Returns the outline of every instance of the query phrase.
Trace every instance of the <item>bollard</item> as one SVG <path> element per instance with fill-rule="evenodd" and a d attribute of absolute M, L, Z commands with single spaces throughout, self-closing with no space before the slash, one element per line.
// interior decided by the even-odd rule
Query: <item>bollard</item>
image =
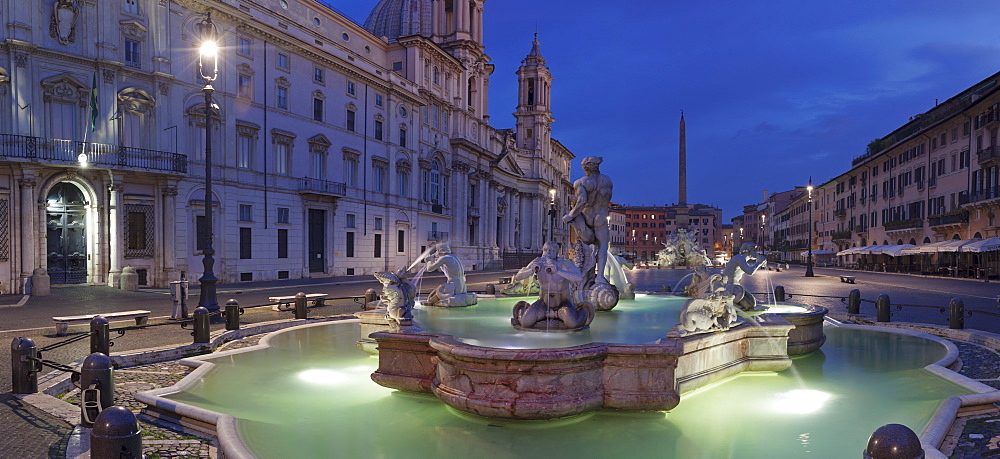
<path fill-rule="evenodd" d="M 485 294 L 491 295 L 495 295 L 496 293 L 495 285 L 493 284 L 487 284 L 485 288 Z"/>
<path fill-rule="evenodd" d="M 194 337 L 194 344 L 205 343 L 209 343 L 210 325 L 210 315 L 208 309 L 202 306 L 198 306 L 193 313 L 194 319 L 194 330 L 192 334 Z"/>
<path fill-rule="evenodd" d="M 109 336 L 109 322 L 105 317 L 97 316 L 90 321 L 90 353 L 101 353 L 105 355 L 110 355 L 110 350 L 111 344 Z"/>
<path fill-rule="evenodd" d="M 379 300 L 379 296 L 376 290 L 372 288 L 369 289 L 365 291 L 365 304 L 369 303 L 374 302 Z"/>
<path fill-rule="evenodd" d="M 860 296 L 860 290 L 856 289 L 852 289 L 849 294 L 848 298 L 847 307 L 847 312 L 850 314 L 860 314 L 860 305 L 861 301 Z"/>
<path fill-rule="evenodd" d="M 307 309 L 307 297 L 303 292 L 299 292 L 295 294 L 294 317 L 296 319 L 307 319 L 308 314 Z"/>
<path fill-rule="evenodd" d="M 188 280 L 170 281 L 170 290 L 171 298 L 174 304 L 174 308 L 170 318 L 176 320 L 188 318 L 187 302 L 188 294 Z"/>
<path fill-rule="evenodd" d="M 238 302 L 234 298 L 226 302 L 224 314 L 226 321 L 226 330 L 236 330 L 240 329 L 240 322 L 239 320 L 240 310 Z"/>
<path fill-rule="evenodd" d="M 784 287 L 780 285 L 774 287 L 774 302 L 782 302 L 786 300 L 786 296 Z"/>
<path fill-rule="evenodd" d="M 877 429 L 871 436 L 863 453 L 863 459 L 923 459 L 925 455 L 918 436 L 909 428 L 900 424 L 887 424 Z"/>
<path fill-rule="evenodd" d="M 949 314 L 949 329 L 964 329 L 964 317 L 965 319 L 964 303 L 961 298 L 956 297 L 951 299 L 949 306 L 950 313 Z"/>
<path fill-rule="evenodd" d="M 111 406 L 101 412 L 95 421 L 90 436 L 90 457 L 95 458 L 142 458 L 142 441 L 141 430 L 134 414 L 126 408 L 119 406 Z"/>
<path fill-rule="evenodd" d="M 85 359 L 81 368 L 80 386 L 81 390 L 80 401 L 81 405 L 81 424 L 85 427 L 92 427 L 96 418 L 104 409 L 113 405 L 114 399 L 113 365 L 107 355 L 100 353 L 93 353 Z"/>
<path fill-rule="evenodd" d="M 880 294 L 876 301 L 877 322 L 890 322 L 890 297 L 886 294 Z"/>
<path fill-rule="evenodd" d="M 12 340 L 11 347 L 11 357 L 12 393 L 19 394 L 28 394 L 38 392 L 37 377 L 39 367 L 38 363 L 27 358 L 38 358 L 38 353 L 36 345 L 30 338 L 21 337 L 17 337 Z"/>

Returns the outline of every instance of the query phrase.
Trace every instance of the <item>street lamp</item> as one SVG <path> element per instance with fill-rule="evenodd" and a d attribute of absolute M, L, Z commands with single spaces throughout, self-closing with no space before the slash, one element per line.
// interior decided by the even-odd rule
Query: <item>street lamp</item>
<path fill-rule="evenodd" d="M 549 191 L 550 196 L 549 211 L 548 211 L 550 218 L 550 241 L 554 241 L 555 226 L 556 212 L 556 203 L 555 199 L 556 193 L 556 188 L 550 188 Z"/>
<path fill-rule="evenodd" d="M 809 214 L 808 229 L 808 251 L 806 269 L 804 277 L 815 277 L 813 270 L 813 262 L 812 243 L 813 229 L 812 212 L 813 208 L 812 199 L 812 192 L 813 188 L 811 176 L 810 175 L 808 187 L 807 185 Z"/>
<path fill-rule="evenodd" d="M 211 19 L 211 12 L 209 11 L 206 19 L 198 24 L 202 41 L 199 50 L 199 73 L 205 84 L 203 90 L 205 98 L 205 192 L 205 230 L 203 255 L 204 275 L 199 279 L 200 285 L 200 295 L 199 306 L 204 307 L 211 312 L 215 312 L 219 310 L 216 294 L 216 285 L 218 280 L 214 273 L 213 224 L 212 191 L 212 161 L 211 126 L 212 96 L 214 89 L 211 83 L 216 80 L 218 73 L 217 57 L 218 53 L 217 30 Z"/>

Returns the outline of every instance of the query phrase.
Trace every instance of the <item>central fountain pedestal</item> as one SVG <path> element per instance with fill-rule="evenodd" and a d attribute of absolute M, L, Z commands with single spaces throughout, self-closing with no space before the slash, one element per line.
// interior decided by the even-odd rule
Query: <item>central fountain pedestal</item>
<path fill-rule="evenodd" d="M 553 419 L 605 408 L 628 410 L 670 410 L 680 402 L 680 394 L 744 371 L 781 371 L 792 365 L 786 349 L 789 332 L 793 326 L 779 317 L 767 317 L 758 326 L 744 323 L 724 332 L 665 338 L 654 343 L 635 345 L 598 343 L 566 348 L 532 349 L 503 349 L 468 345 L 449 335 L 435 334 L 413 329 L 374 332 L 370 336 L 378 345 L 379 367 L 371 379 L 383 386 L 401 390 L 432 393 L 454 409 L 482 416 L 510 419 Z"/>

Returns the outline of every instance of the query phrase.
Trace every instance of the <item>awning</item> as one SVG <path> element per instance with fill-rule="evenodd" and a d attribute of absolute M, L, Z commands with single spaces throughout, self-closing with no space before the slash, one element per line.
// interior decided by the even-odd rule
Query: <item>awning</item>
<path fill-rule="evenodd" d="M 972 239 L 968 240 L 950 240 L 916 246 L 903 250 L 901 255 L 909 255 L 935 253 L 946 252 L 952 252 L 965 251 L 961 248 L 968 244 L 979 241 L 979 239 Z"/>
<path fill-rule="evenodd" d="M 993 237 L 986 239 L 976 240 L 960 247 L 960 251 L 965 252 L 979 252 L 1000 251 L 1000 237 Z"/>
<path fill-rule="evenodd" d="M 837 253 L 837 256 L 852 255 L 859 255 L 875 253 L 881 253 L 880 251 L 876 252 L 872 252 L 888 246 L 878 245 L 868 245 L 870 246 L 857 247 L 851 248 Z"/>
<path fill-rule="evenodd" d="M 902 252 L 904 250 L 915 246 L 912 244 L 903 244 L 901 245 L 891 245 L 883 246 L 877 251 L 874 250 L 870 253 L 877 254 L 882 254 L 889 255 L 894 257 L 903 255 Z"/>
<path fill-rule="evenodd" d="M 838 253 L 830 250 L 820 249 L 821 250 L 816 250 L 812 251 L 813 256 L 820 255 L 832 255 Z M 809 251 L 800 252 L 802 256 L 809 256 Z"/>

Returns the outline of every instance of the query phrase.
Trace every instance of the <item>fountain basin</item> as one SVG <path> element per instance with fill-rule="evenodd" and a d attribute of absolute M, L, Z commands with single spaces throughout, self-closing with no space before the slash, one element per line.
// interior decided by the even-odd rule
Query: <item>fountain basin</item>
<path fill-rule="evenodd" d="M 726 332 L 665 338 L 649 344 L 622 344 L 594 343 L 567 348 L 511 349 L 475 346 L 445 334 L 428 333 L 415 328 L 372 333 L 369 337 L 378 343 L 379 365 L 371 380 L 385 387 L 409 391 L 432 393 L 454 409 L 482 416 L 509 419 L 555 419 L 604 408 L 644 411 L 673 409 L 679 403 L 681 392 L 695 389 L 743 371 L 782 371 L 792 364 L 785 351 L 791 324 L 777 317 L 765 317 L 758 326 L 743 324 Z"/>
<path fill-rule="evenodd" d="M 800 305 L 799 311 L 794 309 L 776 313 L 794 326 L 789 333 L 787 348 L 787 354 L 791 356 L 808 354 L 820 348 L 826 341 L 823 325 L 828 309 L 824 307 L 812 305 Z"/>

